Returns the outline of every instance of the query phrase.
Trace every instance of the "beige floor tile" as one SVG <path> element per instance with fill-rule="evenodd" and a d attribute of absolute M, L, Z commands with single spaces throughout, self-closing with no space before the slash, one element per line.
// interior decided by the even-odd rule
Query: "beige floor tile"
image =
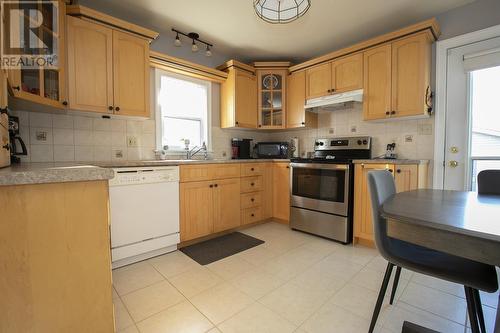
<path fill-rule="evenodd" d="M 168 281 L 163 281 L 158 283 L 136 291 L 122 297 L 123 302 L 129 311 L 134 321 L 137 322 L 142 320 L 169 307 L 185 300 L 185 297 L 180 294 Z"/>
<path fill-rule="evenodd" d="M 213 328 L 206 333 L 223 333 L 216 327 Z"/>
<path fill-rule="evenodd" d="M 378 293 L 380 290 L 384 276 L 385 274 L 366 267 L 365 267 L 352 278 L 351 281 L 352 283 L 369 289 Z M 400 277 L 396 293 L 395 300 L 397 301 L 401 296 L 409 281 L 404 279 Z M 394 267 L 388 286 L 386 293 L 386 296 L 390 297 L 394 281 L 395 273 L 395 269 Z"/>
<path fill-rule="evenodd" d="M 266 262 L 278 256 L 280 254 L 277 252 L 275 252 L 263 246 L 257 246 L 242 252 L 238 253 L 237 256 L 254 265 L 261 265 Z"/>
<path fill-rule="evenodd" d="M 296 240 L 284 237 L 278 237 L 272 239 L 261 245 L 259 245 L 268 249 L 273 252 L 280 254 L 283 254 L 293 249 L 298 247 L 304 243 Z"/>
<path fill-rule="evenodd" d="M 161 256 L 150 259 L 149 261 L 164 277 L 169 278 L 174 276 L 185 272 L 193 268 L 202 266 L 193 260 L 180 251 L 176 251 Z"/>
<path fill-rule="evenodd" d="M 356 333 L 367 332 L 369 327 L 370 321 L 364 318 L 358 316 L 349 311 L 346 310 L 331 303 L 329 303 L 324 306 L 316 313 L 309 318 L 301 327 L 308 333 L 329 333 L 333 332 L 352 333 Z"/>
<path fill-rule="evenodd" d="M 351 283 L 349 283 L 333 296 L 330 302 L 351 312 L 356 315 L 366 319 L 367 320 L 371 320 L 373 312 L 378 294 L 379 293 Z M 384 301 L 381 312 L 387 310 L 390 306 L 387 301 Z"/>
<path fill-rule="evenodd" d="M 366 267 L 380 272 L 385 273 L 387 266 L 387 260 L 382 257 L 378 255 L 372 259 L 368 264 Z M 406 280 L 410 280 L 414 273 L 414 272 L 411 271 L 403 268 L 401 272 L 401 278 L 405 279 Z"/>
<path fill-rule="evenodd" d="M 132 326 L 131 326 L 127 328 L 120 330 L 116 331 L 119 333 L 139 333 L 139 331 L 135 325 L 134 325 Z"/>
<path fill-rule="evenodd" d="M 255 267 L 254 265 L 246 261 L 238 256 L 231 256 L 205 266 L 207 268 L 211 271 L 216 274 L 220 277 L 226 280 L 232 279 L 244 273 L 249 271 Z"/>
<path fill-rule="evenodd" d="M 213 323 L 218 324 L 240 311 L 254 302 L 252 298 L 240 291 L 235 287 L 226 282 L 223 282 L 215 287 L 201 293 L 191 298 L 191 302 Z"/>
<path fill-rule="evenodd" d="M 142 333 L 162 333 L 166 332 L 179 333 L 199 333 L 206 332 L 214 325 L 204 316 L 188 301 L 184 301 L 150 317 L 142 321 L 137 324 L 141 332 Z"/>
<path fill-rule="evenodd" d="M 343 260 L 347 260 L 353 262 L 357 264 L 364 265 L 368 264 L 374 257 L 378 255 L 377 250 L 370 248 L 361 246 L 345 245 L 333 253 L 332 256 L 335 256 Z"/>
<path fill-rule="evenodd" d="M 120 330 L 124 329 L 133 325 L 134 325 L 134 323 L 130 315 L 122 302 L 119 298 L 113 300 L 115 317 L 115 326 L 117 331 Z"/>
<path fill-rule="evenodd" d="M 239 276 L 234 279 L 230 281 L 234 286 L 256 300 L 261 298 L 285 283 L 285 281 L 275 276 L 269 274 L 261 269 L 255 269 Z"/>
<path fill-rule="evenodd" d="M 411 282 L 410 281 L 403 294 L 400 298 L 400 301 L 429 312 L 461 324 L 465 324 L 466 304 L 465 300 L 459 297 L 445 293 Z"/>
<path fill-rule="evenodd" d="M 150 285 L 158 282 L 164 280 L 163 276 L 156 271 L 148 262 L 142 262 L 117 269 L 113 271 L 113 285 L 119 295 L 122 296 L 133 291 Z"/>
<path fill-rule="evenodd" d="M 293 283 L 300 287 L 304 288 L 311 289 L 323 292 L 330 297 L 344 286 L 348 281 L 342 277 L 323 274 L 317 266 L 313 266 L 289 281 Z"/>
<path fill-rule="evenodd" d="M 189 298 L 222 282 L 223 280 L 218 276 L 205 267 L 200 266 L 175 276 L 169 279 L 169 280 L 184 296 Z"/>
<path fill-rule="evenodd" d="M 296 325 L 299 326 L 323 304 L 328 299 L 328 295 L 321 291 L 303 288 L 292 283 L 287 283 L 261 299 L 259 302 L 270 308 L 272 310 L 291 322 Z"/>
<path fill-rule="evenodd" d="M 404 321 L 408 321 L 440 332 L 453 333 L 464 333 L 464 326 L 457 323 L 432 314 L 422 310 L 400 302 L 387 313 L 383 326 L 383 327 L 394 333 L 400 333 Z"/>
<path fill-rule="evenodd" d="M 349 280 L 361 270 L 364 266 L 346 260 L 342 260 L 335 256 L 334 255 L 335 253 L 323 259 L 311 267 L 317 270 L 319 274 L 330 276 L 335 276 L 340 277 L 344 279 Z"/>
<path fill-rule="evenodd" d="M 344 245 L 328 240 L 317 237 L 312 240 L 302 245 L 302 247 L 314 252 L 319 253 L 320 253 L 325 257 L 340 249 Z"/>
<path fill-rule="evenodd" d="M 465 298 L 464 287 L 461 285 L 436 278 L 418 273 L 414 273 L 411 280 L 412 282 L 441 291 L 447 293 L 463 298 Z"/>
<path fill-rule="evenodd" d="M 264 306 L 258 303 L 253 304 L 222 323 L 217 327 L 224 333 L 252 333 L 256 332 L 263 333 L 291 333 L 295 331 L 297 327 L 293 325 L 288 321 Z"/>
<path fill-rule="evenodd" d="M 287 281 L 293 278 L 322 259 L 321 254 L 315 253 L 309 250 L 301 248 L 296 248 L 276 258 L 266 262 L 262 267 L 265 270 L 270 274 L 277 276 L 283 280 Z"/>

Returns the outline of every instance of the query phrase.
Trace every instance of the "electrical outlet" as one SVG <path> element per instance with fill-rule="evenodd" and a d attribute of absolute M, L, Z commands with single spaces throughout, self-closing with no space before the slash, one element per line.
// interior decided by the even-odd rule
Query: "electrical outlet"
<path fill-rule="evenodd" d="M 226 151 L 222 151 L 222 157 L 226 157 L 227 155 Z"/>
<path fill-rule="evenodd" d="M 127 146 L 130 147 L 138 147 L 138 141 L 136 136 L 127 136 Z"/>
<path fill-rule="evenodd" d="M 47 132 L 45 131 L 36 131 L 36 141 L 47 141 Z"/>
<path fill-rule="evenodd" d="M 115 158 L 120 159 L 124 158 L 123 157 L 123 151 L 120 149 L 116 149 L 118 150 L 114 150 L 113 153 L 115 157 Z"/>
<path fill-rule="evenodd" d="M 405 135 L 404 138 L 404 142 L 407 143 L 412 143 L 413 141 L 413 135 Z"/>
<path fill-rule="evenodd" d="M 351 125 L 350 132 L 352 133 L 356 133 L 357 132 L 357 128 L 354 124 L 352 127 Z"/>
<path fill-rule="evenodd" d="M 334 128 L 329 128 L 328 134 L 329 133 L 330 134 L 334 134 Z"/>

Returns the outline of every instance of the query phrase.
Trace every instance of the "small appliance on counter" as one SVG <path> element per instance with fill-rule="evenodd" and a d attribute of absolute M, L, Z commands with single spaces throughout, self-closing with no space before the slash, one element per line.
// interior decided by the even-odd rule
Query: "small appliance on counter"
<path fill-rule="evenodd" d="M 294 158 L 298 158 L 300 157 L 299 146 L 299 139 L 296 137 L 295 137 L 291 139 L 291 143 L 290 147 L 291 157 Z"/>
<path fill-rule="evenodd" d="M 8 116 L 8 125 L 10 144 L 10 157 L 11 163 L 20 163 L 20 156 L 27 156 L 27 150 L 26 146 L 24 142 L 20 136 L 19 125 L 19 118 L 14 116 Z M 20 148 L 21 146 L 21 151 L 18 151 L 18 147 L 15 141 L 19 142 Z"/>
<path fill-rule="evenodd" d="M 289 158 L 289 142 L 260 142 L 255 145 L 256 154 L 258 158 L 286 159 Z"/>
<path fill-rule="evenodd" d="M 250 159 L 252 158 L 251 149 L 251 143 L 252 139 L 245 139 L 233 138 L 231 143 L 232 149 L 232 159 Z"/>
<path fill-rule="evenodd" d="M 10 143 L 8 125 L 9 121 L 8 118 L 7 109 L 1 109 L 0 112 L 0 167 L 5 167 L 10 165 Z"/>
<path fill-rule="evenodd" d="M 384 158 L 389 159 L 397 159 L 397 153 L 395 152 L 396 144 L 397 143 L 387 144 L 386 152 Z"/>

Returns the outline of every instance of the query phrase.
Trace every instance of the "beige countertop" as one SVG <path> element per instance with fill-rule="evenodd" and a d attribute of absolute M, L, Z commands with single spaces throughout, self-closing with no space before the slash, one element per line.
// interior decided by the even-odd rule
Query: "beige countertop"
<path fill-rule="evenodd" d="M 77 162 L 59 163 L 27 163 L 15 164 L 4 168 L 0 168 L 0 186 L 53 183 L 83 181 L 108 180 L 114 177 L 114 173 L 111 168 L 127 167 L 158 166 L 168 166 L 198 164 L 237 163 L 281 162 L 289 162 L 289 160 L 283 159 L 243 159 L 241 160 L 168 160 L 134 161 L 100 162 L 79 163 Z"/>

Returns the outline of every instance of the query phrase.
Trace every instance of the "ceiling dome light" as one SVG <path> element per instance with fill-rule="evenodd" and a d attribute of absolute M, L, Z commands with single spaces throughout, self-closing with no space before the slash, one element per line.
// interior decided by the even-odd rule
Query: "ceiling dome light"
<path fill-rule="evenodd" d="M 194 38 L 192 42 L 192 46 L 191 48 L 192 52 L 198 52 L 198 48 L 199 50 L 197 43 L 196 45 Z"/>
<path fill-rule="evenodd" d="M 174 44 L 176 47 L 180 47 L 182 44 L 182 43 L 179 37 L 179 34 L 177 33 L 174 43 Z"/>
<path fill-rule="evenodd" d="M 211 57 L 212 56 L 212 52 L 211 52 L 209 44 L 208 46 L 207 44 L 206 49 L 205 55 L 208 57 Z"/>
<path fill-rule="evenodd" d="M 256 14 L 263 20 L 269 23 L 276 23 L 280 24 L 292 22 L 306 13 L 311 5 L 311 0 L 254 0 L 254 6 Z"/>

